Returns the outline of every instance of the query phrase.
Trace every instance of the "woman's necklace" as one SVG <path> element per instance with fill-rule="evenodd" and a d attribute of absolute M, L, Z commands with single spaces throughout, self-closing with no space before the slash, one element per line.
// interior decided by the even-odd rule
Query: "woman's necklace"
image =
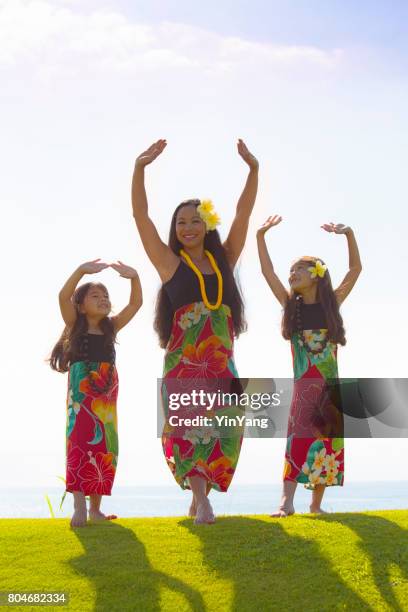
<path fill-rule="evenodd" d="M 202 299 L 207 309 L 212 310 L 217 310 L 221 306 L 223 294 L 223 280 L 222 275 L 213 256 L 208 250 L 204 250 L 204 252 L 207 256 L 218 280 L 218 294 L 216 303 L 212 305 L 209 301 L 206 293 L 205 284 L 202 272 L 198 268 L 193 262 L 188 254 L 181 248 L 180 253 L 188 265 L 196 274 L 199 280 L 200 288 Z"/>

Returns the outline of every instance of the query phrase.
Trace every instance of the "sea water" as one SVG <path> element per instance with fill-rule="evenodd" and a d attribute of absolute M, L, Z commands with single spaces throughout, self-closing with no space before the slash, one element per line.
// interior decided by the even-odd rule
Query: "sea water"
<path fill-rule="evenodd" d="M 191 492 L 182 490 L 175 484 L 174 486 L 142 486 L 114 487 L 110 497 L 104 497 L 101 510 L 108 513 L 114 513 L 121 517 L 139 517 L 182 516 L 186 515 L 191 499 Z M 322 507 L 329 512 L 356 512 L 369 510 L 408 509 L 408 482 L 387 482 L 349 483 L 342 487 L 328 487 Z M 69 517 L 72 513 L 72 495 L 68 493 L 60 510 L 60 504 L 64 490 L 62 482 L 60 487 L 0 488 L 0 518 L 47 518 L 51 515 L 47 500 L 47 495 L 56 518 Z M 211 492 L 210 497 L 215 513 L 219 515 L 268 514 L 277 508 L 280 500 L 281 486 L 276 484 L 254 485 L 232 485 L 227 493 Z M 308 512 L 311 498 L 311 492 L 298 485 L 295 500 L 296 511 L 300 513 Z"/>

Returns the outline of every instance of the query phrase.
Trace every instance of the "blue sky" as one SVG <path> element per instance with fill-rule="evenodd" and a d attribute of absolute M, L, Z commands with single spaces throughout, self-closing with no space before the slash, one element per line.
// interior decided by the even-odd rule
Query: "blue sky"
<path fill-rule="evenodd" d="M 360 1 L 290 0 L 281 1 L 271 0 L 256 0 L 249 2 L 245 0 L 210 0 L 205 3 L 187 0 L 173 1 L 127 2 L 120 0 L 106 5 L 119 8 L 130 17 L 155 22 L 164 20 L 184 22 L 224 34 L 241 36 L 252 40 L 279 43 L 310 44 L 328 47 L 358 44 L 365 44 L 382 47 L 388 52 L 394 49 L 407 50 L 407 29 L 408 7 L 405 1 L 384 2 L 365 0 Z"/>
<path fill-rule="evenodd" d="M 279 334 L 280 310 L 260 274 L 254 232 L 270 213 L 281 213 L 285 220 L 267 240 L 278 273 L 286 280 L 290 264 L 299 254 L 317 254 L 328 262 L 333 280 L 339 283 L 348 266 L 344 239 L 326 234 L 318 227 L 326 221 L 344 222 L 354 227 L 363 258 L 363 274 L 343 310 L 349 342 L 339 355 L 341 376 L 407 377 L 406 272 L 408 261 L 406 246 L 407 208 L 406 154 L 408 149 L 408 93 L 406 72 L 405 3 L 345 2 L 238 3 L 84 2 L 77 0 L 4 0 L 0 1 L 1 167 L 0 199 L 5 210 L 2 246 L 9 264 L 2 269 L 8 298 L 1 303 L 7 360 L 2 367 L 9 383 L 4 393 L 9 431 L 18 431 L 19 438 L 8 436 L 0 450 L 0 459 L 10 462 L 6 483 L 54 483 L 54 470 L 63 471 L 65 378 L 48 370 L 43 361 L 62 328 L 56 297 L 61 286 L 78 263 L 98 257 L 128 262 L 139 270 L 144 290 L 144 306 L 131 325 L 122 332 L 117 354 L 120 372 L 121 484 L 172 483 L 155 436 L 155 379 L 161 372 L 163 356 L 152 330 L 152 315 L 159 279 L 145 256 L 131 218 L 129 192 L 135 156 L 160 136 L 168 139 L 167 151 L 147 172 L 147 189 L 152 216 L 165 239 L 173 207 L 187 197 L 212 198 L 222 218 L 221 235 L 225 237 L 247 172 L 235 149 L 236 138 L 243 137 L 260 162 L 260 188 L 239 272 L 247 308 L 249 332 L 236 343 L 236 359 L 240 376 L 291 376 L 290 350 Z M 406 439 L 395 445 L 391 441 L 349 445 L 349 478 L 364 479 L 368 457 L 376 479 L 388 479 L 391 463 L 393 479 L 406 477 L 400 458 Z M 237 474 L 238 482 L 251 482 L 255 458 L 270 481 L 280 482 L 283 441 L 254 446 L 247 441 Z M 109 271 L 101 275 L 118 309 L 128 300 L 128 285 Z M 152 407 L 143 437 L 135 444 L 140 404 Z M 149 461 L 151 473 L 139 472 L 133 467 Z M 145 383 L 135 396 L 135 372 Z M 22 362 L 27 391 L 21 391 Z"/>

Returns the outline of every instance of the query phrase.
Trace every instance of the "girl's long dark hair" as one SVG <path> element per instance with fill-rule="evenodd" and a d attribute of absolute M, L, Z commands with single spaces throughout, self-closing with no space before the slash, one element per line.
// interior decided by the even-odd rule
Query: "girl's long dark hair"
<path fill-rule="evenodd" d="M 66 326 L 54 347 L 49 359 L 50 367 L 59 372 L 64 372 L 68 371 L 73 357 L 81 353 L 81 342 L 83 334 L 87 333 L 88 329 L 88 322 L 85 314 L 81 313 L 79 307 L 83 302 L 87 293 L 92 287 L 96 286 L 101 288 L 107 292 L 106 288 L 103 284 L 88 282 L 78 287 L 73 294 L 72 300 L 77 312 L 77 317 L 75 323 L 71 328 Z M 109 346 L 115 342 L 116 336 L 112 320 L 108 317 L 104 317 L 99 323 L 99 328 L 105 335 L 105 345 Z"/>
<path fill-rule="evenodd" d="M 329 271 L 326 270 L 324 277 L 318 277 L 316 300 L 322 304 L 327 319 L 328 333 L 329 339 L 334 343 L 342 345 L 346 345 L 345 331 L 342 317 L 339 311 L 339 306 L 333 289 Z M 291 290 L 290 294 L 283 311 L 282 324 L 281 328 L 283 337 L 289 340 L 296 331 L 298 331 L 297 324 L 296 310 L 299 306 L 299 301 L 300 295 Z M 319 258 L 306 256 L 298 260 L 314 266 L 318 260 L 322 263 L 325 263 Z"/>
<path fill-rule="evenodd" d="M 211 230 L 205 234 L 204 243 L 204 248 L 210 251 L 214 257 L 222 274 L 223 282 L 224 292 L 231 296 L 231 310 L 235 337 L 237 337 L 248 328 L 244 316 L 244 306 L 241 294 L 236 280 L 229 264 L 227 260 L 226 253 L 217 230 Z M 155 311 L 154 328 L 159 337 L 159 343 L 162 348 L 165 348 L 170 337 L 174 312 L 167 294 L 163 286 L 162 286 L 158 293 Z M 180 250 L 183 246 L 177 238 L 176 229 L 176 220 L 178 212 L 182 207 L 192 205 L 196 207 L 200 205 L 200 199 L 190 199 L 182 202 L 177 206 L 173 214 L 170 228 L 168 245 L 177 256 L 179 256 Z"/>

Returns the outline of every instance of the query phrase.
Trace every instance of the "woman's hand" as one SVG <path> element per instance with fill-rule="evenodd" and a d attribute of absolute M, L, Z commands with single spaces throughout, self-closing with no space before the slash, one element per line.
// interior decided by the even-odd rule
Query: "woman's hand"
<path fill-rule="evenodd" d="M 111 265 L 109 266 L 119 273 L 121 277 L 129 279 L 136 278 L 138 278 L 138 274 L 136 270 L 130 266 L 126 265 L 122 262 L 118 260 L 118 263 L 109 264 Z"/>
<path fill-rule="evenodd" d="M 282 220 L 282 217 L 279 215 L 272 215 L 274 216 L 269 216 L 265 222 L 263 224 L 257 231 L 257 235 L 264 235 L 270 228 L 275 226 L 279 224 Z"/>
<path fill-rule="evenodd" d="M 252 169 L 258 169 L 259 165 L 258 161 L 252 153 L 248 149 L 246 145 L 242 139 L 238 139 L 237 148 L 239 154 L 242 158 L 248 165 Z"/>
<path fill-rule="evenodd" d="M 167 145 L 166 139 L 160 139 L 154 143 L 146 150 L 137 157 L 135 166 L 143 168 L 151 163 L 162 153 L 164 149 Z"/>
<path fill-rule="evenodd" d="M 330 233 L 342 234 L 346 234 L 351 232 L 352 231 L 350 227 L 343 224 L 335 224 L 332 222 L 328 223 L 330 224 L 322 224 L 321 228 Z"/>
<path fill-rule="evenodd" d="M 110 266 L 109 265 L 109 264 L 102 262 L 100 262 L 100 258 L 98 258 L 98 259 L 83 263 L 83 264 L 79 266 L 78 270 L 83 274 L 92 274 L 97 273 Z"/>

